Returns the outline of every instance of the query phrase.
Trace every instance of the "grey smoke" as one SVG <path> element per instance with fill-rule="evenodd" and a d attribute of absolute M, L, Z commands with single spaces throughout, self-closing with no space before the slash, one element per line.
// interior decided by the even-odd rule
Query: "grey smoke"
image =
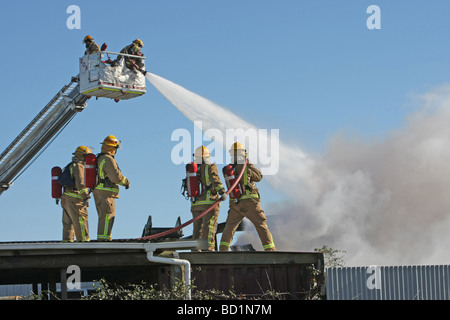
<path fill-rule="evenodd" d="M 408 117 L 403 127 L 389 133 L 384 139 L 374 142 L 368 142 L 339 134 L 331 139 L 326 153 L 321 157 L 309 160 L 307 166 L 309 173 L 307 177 L 300 173 L 296 177 L 297 183 L 287 186 L 292 196 L 287 203 L 272 204 L 265 210 L 271 217 L 269 224 L 279 250 L 308 251 L 326 244 L 333 248 L 348 251 L 344 259 L 347 265 L 370 265 L 445 264 L 450 262 L 448 248 L 450 239 L 450 85 L 445 85 L 429 92 L 420 98 L 421 107 Z M 296 186 L 304 186 L 296 193 Z M 251 239 L 243 237 L 244 242 Z"/>

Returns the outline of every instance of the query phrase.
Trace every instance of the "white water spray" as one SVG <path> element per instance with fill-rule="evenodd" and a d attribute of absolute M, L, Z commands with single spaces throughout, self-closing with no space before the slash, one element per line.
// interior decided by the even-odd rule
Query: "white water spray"
<path fill-rule="evenodd" d="M 202 130 L 215 129 L 221 130 L 225 137 L 228 129 L 259 130 L 256 126 L 242 119 L 230 111 L 211 101 L 170 81 L 152 73 L 147 73 L 146 77 L 159 92 L 173 105 L 189 119 L 193 122 L 202 121 Z M 280 163 L 280 172 L 273 176 L 267 176 L 268 180 L 277 188 L 282 188 L 288 180 L 292 183 L 298 183 L 298 178 L 307 174 L 307 165 L 308 161 L 305 153 L 299 149 L 294 147 L 288 147 L 280 141 L 278 160 Z M 257 149 L 261 146 L 255 141 L 249 141 L 251 145 L 247 145 L 247 151 Z M 231 147 L 225 145 L 225 141 L 215 141 L 224 149 Z M 271 145 L 270 140 L 266 144 Z M 252 162 L 256 159 L 250 159 Z"/>
<path fill-rule="evenodd" d="M 331 140 L 329 150 L 323 157 L 315 159 L 308 157 L 300 149 L 280 143 L 280 168 L 278 174 L 264 178 L 289 197 L 285 202 L 273 204 L 265 208 L 266 214 L 270 215 L 269 226 L 273 234 L 278 250 L 289 251 L 309 251 L 327 244 L 333 248 L 347 250 L 347 255 L 344 259 L 348 265 L 363 265 L 436 264 L 449 263 L 448 250 L 450 222 L 450 200 L 449 194 L 450 174 L 450 125 L 450 85 L 441 87 L 425 96 L 423 107 L 409 118 L 406 127 L 392 133 L 386 140 L 371 144 L 339 136 Z M 147 78 L 176 108 L 192 121 L 202 121 L 204 129 L 251 128 L 256 127 L 220 106 L 156 75 L 148 73 Z M 252 237 L 250 243 L 257 243 L 259 239 Z"/>

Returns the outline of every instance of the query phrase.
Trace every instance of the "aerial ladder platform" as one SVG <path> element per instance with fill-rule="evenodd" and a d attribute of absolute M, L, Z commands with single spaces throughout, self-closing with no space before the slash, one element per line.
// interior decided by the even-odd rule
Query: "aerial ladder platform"
<path fill-rule="evenodd" d="M 131 70 L 126 67 L 123 61 L 116 67 L 109 66 L 107 61 L 111 61 L 109 54 L 119 55 L 119 53 L 103 51 L 94 54 L 86 55 L 80 58 L 80 73 L 76 76 L 71 78 L 70 82 L 62 87 L 61 89 L 37 115 L 0 155 L 0 194 L 7 190 L 20 175 L 34 162 L 76 115 L 86 107 L 89 99 L 94 96 L 108 98 L 118 101 L 138 97 L 146 93 L 145 80 L 143 70 Z M 120 53 L 121 57 L 130 55 Z"/>

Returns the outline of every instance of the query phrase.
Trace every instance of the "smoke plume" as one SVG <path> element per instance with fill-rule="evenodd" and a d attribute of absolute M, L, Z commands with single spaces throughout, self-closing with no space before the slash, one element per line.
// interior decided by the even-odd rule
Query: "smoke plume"
<path fill-rule="evenodd" d="M 297 183 L 286 185 L 288 193 L 292 195 L 287 203 L 272 204 L 265 212 L 274 216 L 269 223 L 279 250 L 310 250 L 326 244 L 333 248 L 348 251 L 344 259 L 347 265 L 449 264 L 450 258 L 448 252 L 450 221 L 450 131 L 450 85 L 445 85 L 422 96 L 420 108 L 407 118 L 404 127 L 392 132 L 380 142 L 366 142 L 338 134 L 331 139 L 327 152 L 319 158 L 306 161 L 291 159 L 280 165 L 280 179 L 286 175 Z M 295 170 L 295 163 L 304 163 L 303 173 Z"/>

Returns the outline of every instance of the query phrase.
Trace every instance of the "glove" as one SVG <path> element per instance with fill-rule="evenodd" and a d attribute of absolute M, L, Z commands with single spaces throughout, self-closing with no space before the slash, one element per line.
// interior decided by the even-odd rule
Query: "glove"
<path fill-rule="evenodd" d="M 125 186 L 125 189 L 129 189 L 130 185 L 130 181 L 129 180 Z"/>
<path fill-rule="evenodd" d="M 221 193 L 221 200 L 224 201 L 229 197 L 225 194 L 227 193 L 223 193 L 222 195 Z"/>
<path fill-rule="evenodd" d="M 83 200 L 83 206 L 89 207 L 89 198 L 87 198 Z"/>

